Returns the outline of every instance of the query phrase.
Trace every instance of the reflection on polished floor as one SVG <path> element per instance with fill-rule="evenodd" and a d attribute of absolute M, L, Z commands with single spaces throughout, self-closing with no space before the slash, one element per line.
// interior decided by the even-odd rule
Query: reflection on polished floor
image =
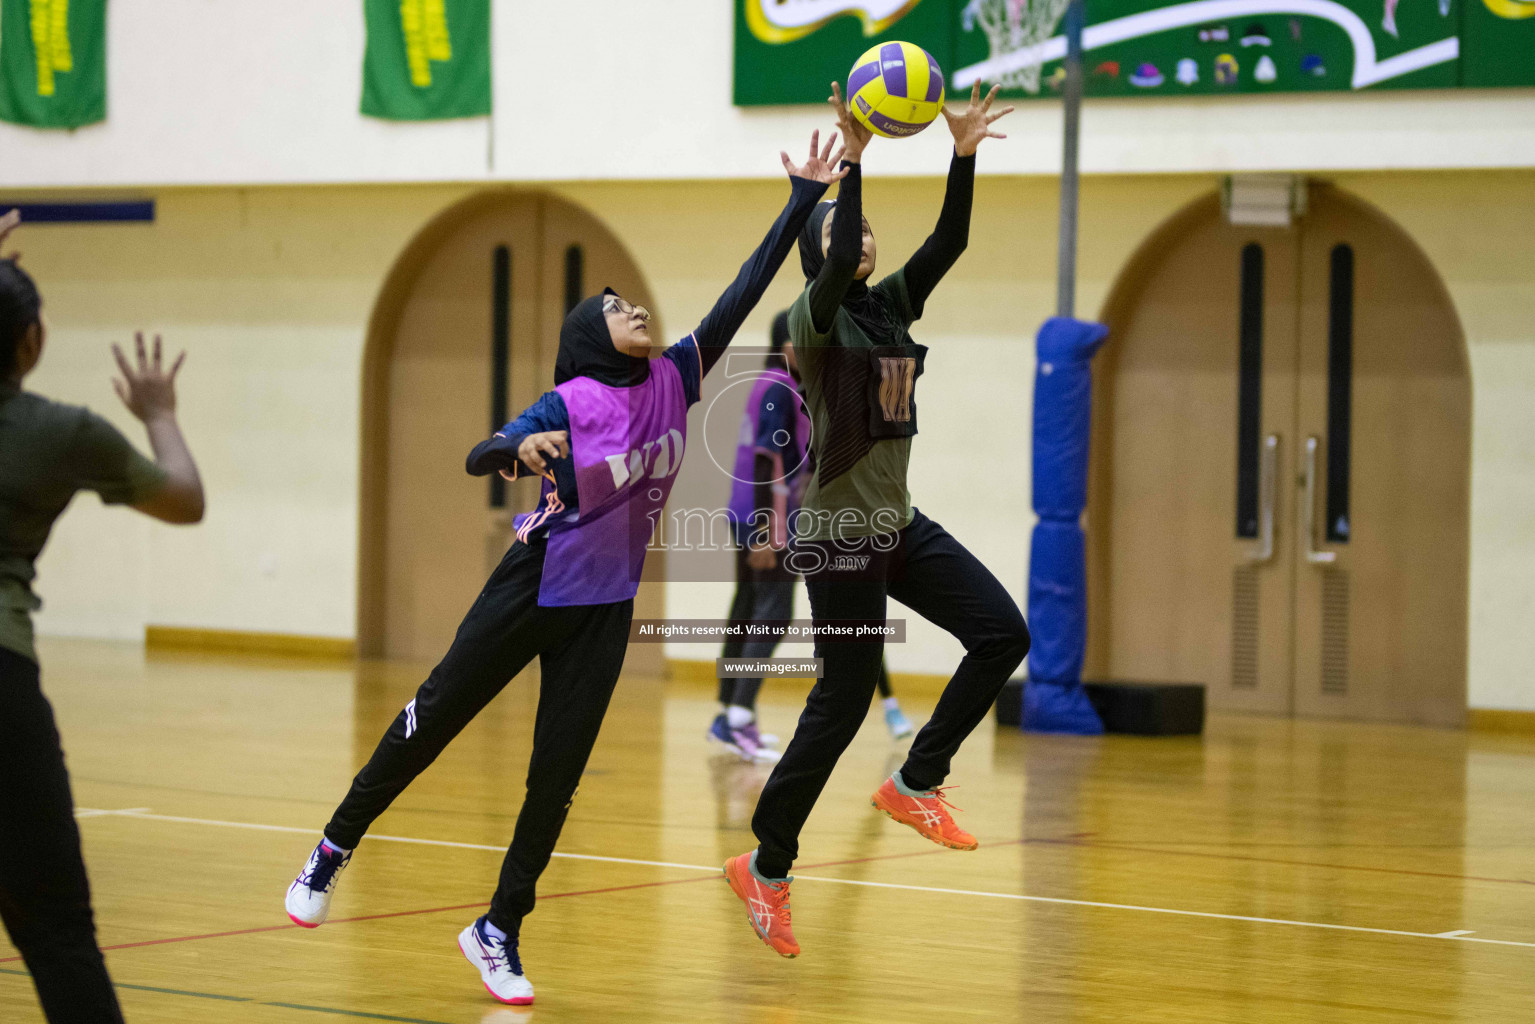
<path fill-rule="evenodd" d="M 55 641 L 42 645 L 43 677 L 65 735 L 103 943 L 130 1022 L 300 1022 L 344 1019 L 476 1024 L 480 1022 L 763 1021 L 785 1024 L 924 1021 L 1155 1022 L 1535 1021 L 1535 737 L 1234 717 L 1215 718 L 1202 741 L 1030 737 L 984 724 L 954 766 L 960 821 L 982 839 L 974 854 L 933 847 L 868 806 L 867 796 L 901 756 L 873 714 L 833 778 L 806 831 L 794 894 L 794 924 L 805 955 L 782 961 L 757 940 L 717 871 L 725 857 L 752 847 L 749 817 L 767 770 L 720 757 L 703 742 L 712 698 L 693 684 L 624 680 L 523 938 L 523 959 L 539 993 L 531 1009 L 497 1007 L 457 951 L 454 937 L 489 897 L 520 801 L 533 711 L 531 681 L 517 679 L 376 825 L 376 834 L 431 842 L 365 841 L 341 885 L 330 923 L 308 932 L 287 923 L 281 896 L 353 774 L 421 677 L 422 665 L 342 665 L 142 652 L 133 646 Z M 34 1024 L 42 1019 L 13 948 L 0 939 L 0 1022 Z M 764 726 L 787 736 L 803 693 L 767 687 Z M 908 699 L 915 720 L 931 707 Z"/>

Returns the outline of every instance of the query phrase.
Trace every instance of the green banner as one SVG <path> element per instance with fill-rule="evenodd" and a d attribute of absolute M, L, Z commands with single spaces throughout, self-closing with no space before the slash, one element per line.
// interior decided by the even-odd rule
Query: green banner
<path fill-rule="evenodd" d="M 948 70 L 954 20 L 947 0 L 746 0 L 736 0 L 734 104 L 739 105 L 789 104 L 823 101 L 830 95 L 829 85 L 834 79 L 845 83 L 855 58 L 877 43 L 892 40 L 910 41 L 926 49 Z"/>
<path fill-rule="evenodd" d="M 490 0 L 364 0 L 367 37 L 360 111 L 366 115 L 395 120 L 432 120 L 487 115 L 491 110 Z"/>
<path fill-rule="evenodd" d="M 1535 0 L 1215 0 L 1086 0 L 1085 89 L 1088 96 L 1185 95 L 1535 85 Z M 1057 95 L 1064 76 L 1061 22 L 1067 0 L 736 0 L 735 101 L 740 106 L 824 101 L 830 77 L 845 78 L 856 57 L 875 42 L 900 38 L 922 46 L 944 66 L 949 94 L 967 91 L 974 81 L 1002 85 L 1008 94 L 1025 98 Z"/>
<path fill-rule="evenodd" d="M 105 0 L 0 0 L 0 120 L 41 128 L 73 128 L 103 120 L 106 112 L 106 23 Z"/>
<path fill-rule="evenodd" d="M 1528 85 L 1535 81 L 1535 0 L 1466 0 L 1462 42 L 1468 59 L 1463 63 L 1464 85 L 1490 87 Z"/>

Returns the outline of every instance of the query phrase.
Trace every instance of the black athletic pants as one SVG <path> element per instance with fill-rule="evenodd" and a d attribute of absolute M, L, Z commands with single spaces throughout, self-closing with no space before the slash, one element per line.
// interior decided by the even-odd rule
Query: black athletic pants
<path fill-rule="evenodd" d="M 0 917 L 30 972 L 47 1020 L 55 1024 L 121 1024 L 123 1017 L 96 938 L 89 889 L 62 748 L 50 704 L 42 694 L 37 662 L 0 648 Z"/>
<path fill-rule="evenodd" d="M 601 605 L 544 608 L 536 603 L 547 541 L 536 538 L 532 544 L 514 543 L 465 617 L 449 650 L 385 734 L 324 831 L 327 838 L 341 848 L 355 848 L 371 824 L 535 655 L 540 658 L 541 680 L 526 794 L 488 913 L 491 923 L 513 935 L 534 906 L 536 882 L 550 859 L 595 741 L 624 661 L 633 609 L 633 600 Z"/>
<path fill-rule="evenodd" d="M 793 590 L 798 575 L 785 568 L 782 555 L 773 570 L 755 570 L 747 562 L 747 547 L 738 547 L 736 573 L 737 587 L 732 603 L 729 621 L 732 626 L 756 623 L 786 622 L 792 618 Z M 723 645 L 723 658 L 766 658 L 771 656 L 783 638 L 785 630 L 781 628 L 766 635 L 749 639 L 732 637 Z M 763 678 L 751 678 L 723 678 L 719 680 L 719 703 L 754 709 Z M 877 689 L 882 698 L 889 698 L 893 693 L 887 670 L 882 661 Z"/>
<path fill-rule="evenodd" d="M 917 735 L 900 773 L 909 784 L 928 789 L 944 781 L 960 744 L 984 718 L 1005 683 L 1027 654 L 1030 636 L 1018 606 L 993 574 L 940 526 L 916 511 L 911 523 L 896 534 L 838 542 L 802 542 L 825 560 L 823 569 L 806 574 L 814 621 L 886 622 L 887 595 L 956 636 L 967 652 L 944 690 L 930 720 Z M 798 836 L 837 761 L 862 724 L 879 674 L 883 642 L 817 640 L 816 655 L 824 659 L 824 677 L 813 687 L 791 741 L 763 790 L 752 822 L 759 843 L 758 868 L 767 877 L 785 877 L 798 853 Z"/>

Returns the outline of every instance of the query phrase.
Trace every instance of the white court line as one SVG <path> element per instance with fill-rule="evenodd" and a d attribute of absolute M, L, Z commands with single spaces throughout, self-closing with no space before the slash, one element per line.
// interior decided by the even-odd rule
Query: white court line
<path fill-rule="evenodd" d="M 1535 943 L 1474 937 L 1470 929 L 1432 933 L 1197 911 L 979 890 L 967 890 L 796 874 L 796 880 L 860 886 L 864 887 L 1070 906 L 1121 910 L 1186 917 L 1459 942 L 1535 949 Z M 77 810 L 78 817 L 109 816 L 273 832 L 317 834 L 315 829 L 154 814 L 136 808 L 115 811 Z M 647 860 L 555 852 L 553 857 L 719 873 L 720 867 Z M 369 834 L 364 839 L 443 847 L 504 852 L 506 847 L 439 840 Z"/>
<path fill-rule="evenodd" d="M 1182 916 L 1384 935 L 1447 940 L 1529 948 L 1535 948 L 1535 942 L 1470 938 L 1471 931 L 1423 933 L 1409 931 L 1216 913 L 1027 895 L 918 886 L 857 880 L 795 875 L 797 879 L 944 894 L 974 896 L 1063 905 L 1115 909 Z"/>
<path fill-rule="evenodd" d="M 168 822 L 236 828 L 250 830 L 318 835 L 317 829 L 164 815 L 149 813 L 149 807 L 119 810 L 77 809 L 76 818 L 107 816 L 127 817 Z M 589 861 L 596 861 L 713 872 L 719 872 L 721 868 L 697 865 L 592 855 L 555 852 L 552 857 Z M 506 845 L 490 845 L 386 835 L 370 833 L 363 838 L 369 840 L 487 851 L 505 853 Z"/>
<path fill-rule="evenodd" d="M 74 816 L 78 819 L 105 816 L 120 816 L 137 814 L 150 811 L 148 807 L 115 810 L 93 809 L 76 809 Z"/>

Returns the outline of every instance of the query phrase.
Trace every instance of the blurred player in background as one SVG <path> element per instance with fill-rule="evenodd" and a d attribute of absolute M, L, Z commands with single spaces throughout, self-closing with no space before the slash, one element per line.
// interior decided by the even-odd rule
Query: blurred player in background
<path fill-rule="evenodd" d="M 88 883 L 63 752 L 50 703 L 42 693 L 30 614 L 42 605 L 32 590 L 36 562 L 56 521 L 79 490 L 95 491 L 104 504 L 125 504 L 166 523 L 195 523 L 203 517 L 204 497 L 199 475 L 176 420 L 175 380 L 185 353 L 165 370 L 158 335 L 148 353 L 139 334 L 132 365 L 115 344 L 112 349 L 122 377 L 112 383 L 126 407 L 146 426 L 154 459 L 145 458 L 113 425 L 85 408 L 61 404 L 24 390 L 23 383 L 42 358 L 47 334 L 37 285 L 13 257 L 0 259 L 0 917 L 29 970 L 47 1019 L 55 1024 L 110 1024 L 123 1019 L 96 937 Z M 21 217 L 14 210 L 0 217 L 0 246 Z"/>
<path fill-rule="evenodd" d="M 792 620 L 794 588 L 799 576 L 787 567 L 784 556 L 805 483 L 813 471 L 809 421 L 797 390 L 799 377 L 793 346 L 789 341 L 789 316 L 787 310 L 776 315 L 771 328 L 771 353 L 748 398 L 740 434 L 729 509 L 737 540 L 736 589 L 728 621 L 735 629 L 750 623 L 769 625 Z M 719 697 L 721 708 L 711 724 L 708 736 L 749 760 L 777 761 L 777 737 L 759 732 L 755 707 L 763 677 L 720 678 Z M 785 634 L 782 626 L 761 637 L 728 639 L 721 654 L 727 659 L 771 657 Z M 888 731 L 893 739 L 903 739 L 914 731 L 892 691 L 886 666 L 881 665 L 878 687 Z"/>

